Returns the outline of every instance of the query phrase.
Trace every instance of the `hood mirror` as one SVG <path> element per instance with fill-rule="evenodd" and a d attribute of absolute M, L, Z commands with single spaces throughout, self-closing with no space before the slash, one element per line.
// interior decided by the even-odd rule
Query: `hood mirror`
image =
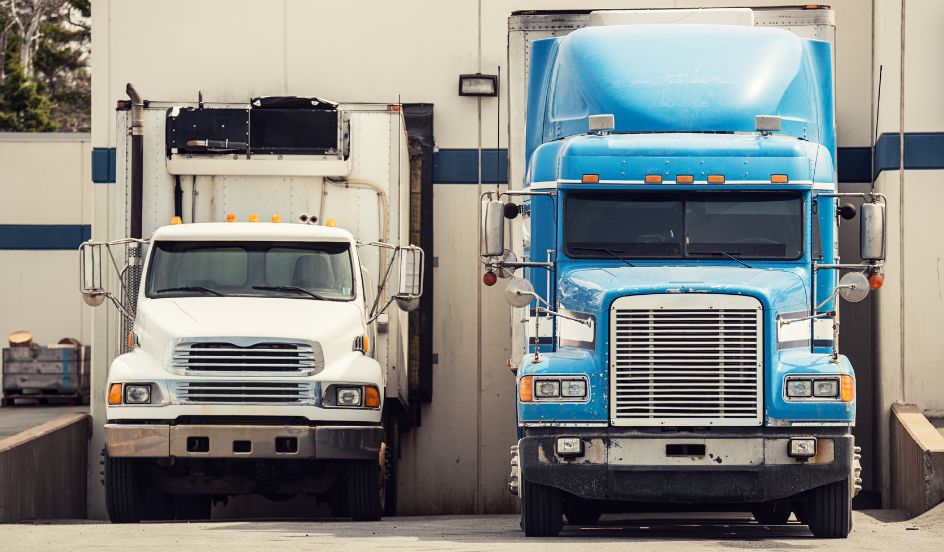
<path fill-rule="evenodd" d="M 419 307 L 420 302 L 418 297 L 408 298 L 400 297 L 396 297 L 395 300 L 397 305 L 399 309 L 405 312 L 411 312 L 415 310 Z"/>
<path fill-rule="evenodd" d="M 518 308 L 522 308 L 526 307 L 534 300 L 535 296 L 533 285 L 527 280 L 519 278 L 513 278 L 508 283 L 505 290 L 505 300 L 513 307 Z"/>
<path fill-rule="evenodd" d="M 868 295 L 870 291 L 870 286 L 868 278 L 861 272 L 848 272 L 840 280 L 838 288 L 838 292 L 843 299 L 849 302 L 854 303 L 864 300 Z"/>

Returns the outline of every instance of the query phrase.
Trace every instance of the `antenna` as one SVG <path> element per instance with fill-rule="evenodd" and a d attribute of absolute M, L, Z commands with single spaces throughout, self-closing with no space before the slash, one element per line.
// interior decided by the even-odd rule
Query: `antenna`
<path fill-rule="evenodd" d="M 496 92 L 497 96 L 496 119 L 496 192 L 500 192 L 500 123 L 501 95 L 500 91 L 501 85 L 501 68 L 499 64 L 497 67 L 497 73 Z"/>

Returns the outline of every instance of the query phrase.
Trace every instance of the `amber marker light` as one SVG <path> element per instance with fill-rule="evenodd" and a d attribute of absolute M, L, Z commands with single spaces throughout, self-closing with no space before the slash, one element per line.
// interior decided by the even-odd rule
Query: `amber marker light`
<path fill-rule="evenodd" d="M 770 177 L 770 182 L 775 183 L 784 184 L 789 182 L 788 176 L 784 174 L 772 174 Z"/>
<path fill-rule="evenodd" d="M 521 402 L 531 402 L 533 399 L 533 376 L 525 376 L 519 379 L 519 398 Z"/>
<path fill-rule="evenodd" d="M 592 184 L 599 183 L 599 174 L 583 174 L 582 177 L 582 183 L 588 183 Z"/>
<path fill-rule="evenodd" d="M 233 213 L 228 213 L 225 218 L 226 222 L 235 222 L 236 220 L 236 215 Z"/>
<path fill-rule="evenodd" d="M 248 222 L 258 222 L 259 220 L 259 215 L 256 213 L 251 213 L 248 218 Z"/>
<path fill-rule="evenodd" d="M 658 174 L 649 174 L 645 176 L 645 182 L 648 184 L 657 184 L 662 183 L 662 176 Z"/>
<path fill-rule="evenodd" d="M 693 175 L 676 175 L 676 183 L 681 184 L 691 184 L 695 181 Z"/>
<path fill-rule="evenodd" d="M 884 278 L 881 274 L 876 273 L 871 275 L 868 279 L 869 283 L 871 289 L 879 289 L 883 286 Z"/>
<path fill-rule="evenodd" d="M 493 286 L 497 283 L 498 278 L 495 272 L 491 271 L 486 271 L 483 276 L 483 284 L 490 287 Z"/>
<path fill-rule="evenodd" d="M 122 400 L 122 384 L 118 383 L 112 383 L 109 389 L 108 396 L 108 405 L 120 405 Z"/>
<path fill-rule="evenodd" d="M 848 375 L 842 375 L 840 378 L 840 399 L 844 402 L 852 402 L 855 397 L 855 390 L 854 381 L 852 377 Z"/>
<path fill-rule="evenodd" d="M 173 225 L 177 225 L 182 224 L 182 218 L 179 216 L 173 216 L 171 219 L 170 224 Z"/>
<path fill-rule="evenodd" d="M 274 223 L 281 223 L 281 216 L 278 214 L 273 214 L 271 217 L 271 222 Z"/>
<path fill-rule="evenodd" d="M 365 396 L 364 403 L 366 407 L 376 408 L 380 406 L 380 396 L 378 388 L 373 386 L 366 386 L 365 391 Z"/>
<path fill-rule="evenodd" d="M 707 178 L 707 182 L 711 184 L 722 184 L 726 181 L 724 175 L 711 174 Z"/>

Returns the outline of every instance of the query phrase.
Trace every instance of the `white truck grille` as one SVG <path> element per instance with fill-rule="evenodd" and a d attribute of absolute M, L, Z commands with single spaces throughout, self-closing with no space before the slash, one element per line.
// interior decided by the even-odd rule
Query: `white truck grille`
<path fill-rule="evenodd" d="M 269 404 L 313 404 L 315 396 L 313 384 L 305 382 L 221 382 L 193 381 L 191 382 L 177 382 L 175 395 L 178 402 L 184 404 L 237 404 L 246 403 Z"/>
<path fill-rule="evenodd" d="M 763 356 L 762 306 L 757 299 L 743 296 L 711 294 L 660 294 L 622 297 L 614 301 L 610 317 L 611 424 L 621 426 L 743 426 L 760 425 L 762 420 Z"/>
<path fill-rule="evenodd" d="M 242 338 L 221 338 L 184 340 L 175 344 L 172 361 L 172 370 L 180 374 L 202 373 L 207 374 L 236 373 L 247 375 L 254 373 L 262 375 L 280 374 L 309 375 L 319 372 L 323 369 L 323 355 L 319 345 L 300 341 L 264 341 Z"/>

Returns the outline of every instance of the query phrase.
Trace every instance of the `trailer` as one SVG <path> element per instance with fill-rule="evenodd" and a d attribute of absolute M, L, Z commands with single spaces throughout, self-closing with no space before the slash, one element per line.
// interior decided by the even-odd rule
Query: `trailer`
<path fill-rule="evenodd" d="M 303 493 L 330 504 L 335 513 L 369 521 L 395 512 L 399 432 L 410 424 L 415 404 L 410 395 L 411 337 L 409 312 L 417 308 L 424 289 L 424 251 L 411 243 L 410 159 L 402 104 L 340 104 L 313 97 L 259 97 L 236 103 L 149 100 L 128 84 L 129 99 L 117 105 L 118 142 L 115 185 L 108 227 L 92 229 L 95 240 L 82 244 L 80 259 L 81 292 L 90 306 L 108 302 L 115 308 L 95 310 L 96 325 L 110 334 L 111 351 L 96 351 L 92 362 L 107 364 L 104 481 L 107 512 L 113 522 L 135 522 L 146 519 L 206 519 L 214 504 L 245 493 L 280 499 Z"/>

